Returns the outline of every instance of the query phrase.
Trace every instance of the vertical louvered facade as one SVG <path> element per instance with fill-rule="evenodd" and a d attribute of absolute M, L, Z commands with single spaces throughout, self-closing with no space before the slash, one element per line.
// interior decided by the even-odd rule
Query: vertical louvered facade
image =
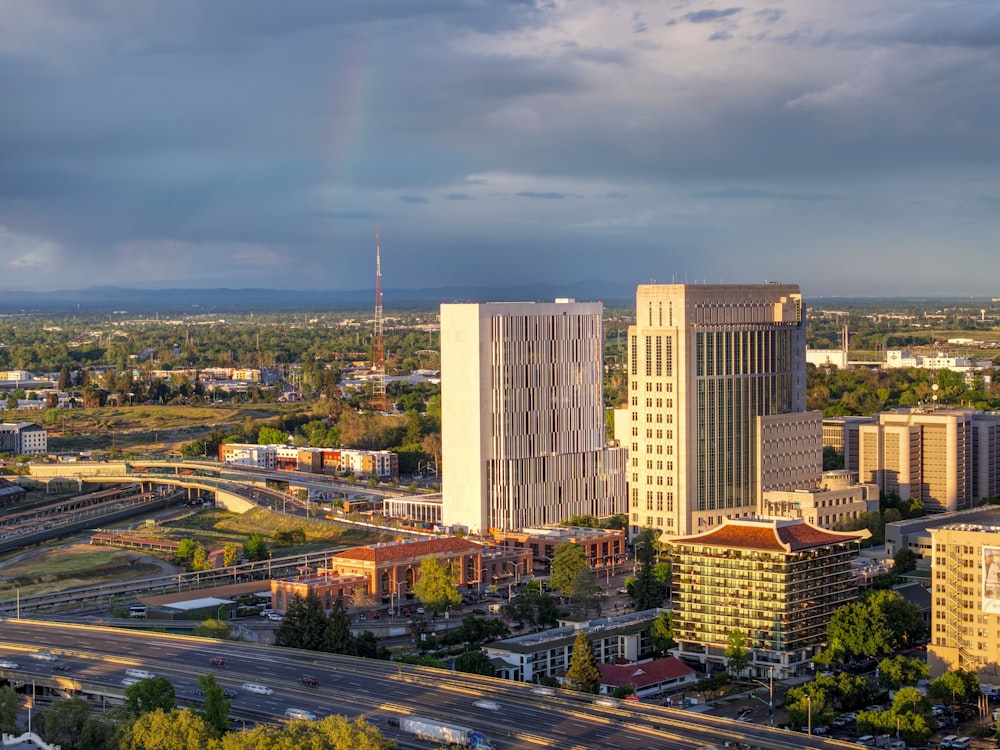
<path fill-rule="evenodd" d="M 441 305 L 442 365 L 442 448 L 444 468 L 443 521 L 475 531 L 506 530 L 556 523 L 576 515 L 608 516 L 625 511 L 625 450 L 606 445 L 603 400 L 603 333 L 601 304 L 560 301 L 553 303 L 498 303 Z"/>

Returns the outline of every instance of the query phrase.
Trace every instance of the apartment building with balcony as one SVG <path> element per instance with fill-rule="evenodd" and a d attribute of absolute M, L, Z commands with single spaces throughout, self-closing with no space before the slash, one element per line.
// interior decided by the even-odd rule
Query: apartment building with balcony
<path fill-rule="evenodd" d="M 809 673 L 811 659 L 826 639 L 826 626 L 834 610 L 858 598 L 858 589 L 850 566 L 857 544 L 871 534 L 866 530 L 854 532 L 832 532 L 798 519 L 731 519 L 702 534 L 669 540 L 673 568 L 672 603 L 674 615 L 674 637 L 679 646 L 675 654 L 683 660 L 709 666 L 725 666 L 730 632 L 741 632 L 752 655 L 750 670 L 754 676 L 782 678 Z"/>

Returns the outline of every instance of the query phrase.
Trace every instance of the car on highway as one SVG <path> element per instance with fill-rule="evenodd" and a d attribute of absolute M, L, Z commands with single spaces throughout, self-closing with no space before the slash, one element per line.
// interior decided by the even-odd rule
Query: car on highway
<path fill-rule="evenodd" d="M 546 696 L 552 696 L 556 694 L 555 688 L 550 687 L 546 686 L 539 686 L 531 689 L 531 693 L 535 695 Z"/>
<path fill-rule="evenodd" d="M 299 682 L 303 685 L 311 687 L 318 687 L 320 681 L 316 678 L 311 676 L 303 676 L 299 678 Z"/>
<path fill-rule="evenodd" d="M 244 683 L 242 687 L 246 691 L 252 693 L 271 696 L 274 691 L 269 687 L 254 683 Z"/>
<path fill-rule="evenodd" d="M 283 616 L 276 612 L 272 612 L 267 615 L 269 620 L 276 622 L 280 622 L 283 620 Z"/>
<path fill-rule="evenodd" d="M 315 721 L 317 717 L 313 712 L 298 708 L 288 708 L 285 712 L 285 717 L 289 719 L 294 719 L 310 721 Z"/>
<path fill-rule="evenodd" d="M 7 669 L 19 669 L 19 664 L 15 662 L 8 660 L 0 660 L 0 668 Z"/>
<path fill-rule="evenodd" d="M 228 660 L 225 657 L 216 656 L 209 659 L 210 664 L 214 666 L 225 666 L 228 664 Z"/>
<path fill-rule="evenodd" d="M 594 705 L 611 708 L 616 708 L 620 706 L 618 700 L 610 696 L 599 696 L 592 701 Z"/>
<path fill-rule="evenodd" d="M 40 650 L 30 654 L 31 658 L 42 661 L 46 661 L 50 662 L 59 660 L 57 656 L 49 651 L 45 650 Z"/>
<path fill-rule="evenodd" d="M 69 665 L 62 663 L 54 663 L 51 667 L 51 671 L 65 673 L 70 671 L 72 669 Z"/>
<path fill-rule="evenodd" d="M 474 707 L 486 710 L 494 711 L 498 711 L 501 709 L 501 705 L 497 701 L 489 700 L 478 700 L 473 702 Z"/>

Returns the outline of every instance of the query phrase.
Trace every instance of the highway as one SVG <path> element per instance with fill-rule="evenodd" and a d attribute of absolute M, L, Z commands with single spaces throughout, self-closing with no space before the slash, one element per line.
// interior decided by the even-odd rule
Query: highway
<path fill-rule="evenodd" d="M 852 744 L 675 709 L 627 702 L 612 707 L 593 704 L 593 697 L 559 690 L 553 695 L 538 695 L 531 685 L 395 663 L 183 636 L 21 619 L 5 619 L 0 637 L 0 659 L 16 663 L 19 668 L 0 668 L 0 678 L 25 685 L 109 696 L 122 695 L 121 681 L 127 668 L 141 668 L 172 681 L 180 703 L 198 703 L 198 674 L 212 673 L 224 688 L 237 691 L 232 716 L 277 721 L 289 707 L 302 708 L 321 716 L 336 713 L 351 717 L 363 715 L 388 736 L 398 737 L 387 723 L 388 717 L 409 714 L 477 728 L 496 742 L 498 750 L 547 747 L 575 750 L 691 750 L 735 740 L 763 750 L 784 750 L 857 748 Z M 241 687 L 248 682 L 271 687 L 272 695 L 250 693 Z M 30 655 L 44 648 L 58 657 L 58 662 L 40 661 Z M 478 708 L 472 704 L 480 699 L 499 703 L 498 710 Z M 300 683 L 302 676 L 318 679 L 316 688 Z M 211 665 L 210 660 L 221 656 L 227 665 Z M 70 668 L 66 671 L 52 671 L 54 662 Z"/>

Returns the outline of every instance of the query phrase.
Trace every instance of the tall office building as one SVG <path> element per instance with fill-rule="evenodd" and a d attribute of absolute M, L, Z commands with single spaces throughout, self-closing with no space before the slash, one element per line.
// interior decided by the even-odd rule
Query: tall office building
<path fill-rule="evenodd" d="M 972 409 L 932 408 L 899 409 L 878 414 L 878 423 L 862 424 L 859 428 L 859 473 L 862 481 L 876 483 L 884 493 L 897 495 L 902 500 L 919 499 L 927 512 L 945 512 L 970 507 L 974 495 L 973 474 L 973 421 L 975 413 Z"/>
<path fill-rule="evenodd" d="M 443 522 L 478 532 L 518 529 L 559 522 L 575 515 L 607 516 L 625 512 L 625 449 L 606 445 L 603 397 L 603 333 L 601 304 L 558 300 L 553 303 L 511 303 L 445 304 L 441 306 Z"/>
<path fill-rule="evenodd" d="M 630 534 L 649 526 L 670 535 L 686 535 L 720 524 L 724 519 L 754 514 L 761 500 L 759 444 L 764 433 L 770 445 L 780 445 L 781 415 L 795 415 L 805 411 L 806 390 L 804 309 L 798 285 L 770 284 L 755 285 L 640 285 L 637 290 L 635 325 L 629 328 L 629 501 Z M 799 416 L 789 417 L 788 434 L 798 434 L 802 427 Z M 769 489 L 795 489 L 778 482 Z M 821 426 L 816 422 L 816 439 L 821 441 Z"/>

